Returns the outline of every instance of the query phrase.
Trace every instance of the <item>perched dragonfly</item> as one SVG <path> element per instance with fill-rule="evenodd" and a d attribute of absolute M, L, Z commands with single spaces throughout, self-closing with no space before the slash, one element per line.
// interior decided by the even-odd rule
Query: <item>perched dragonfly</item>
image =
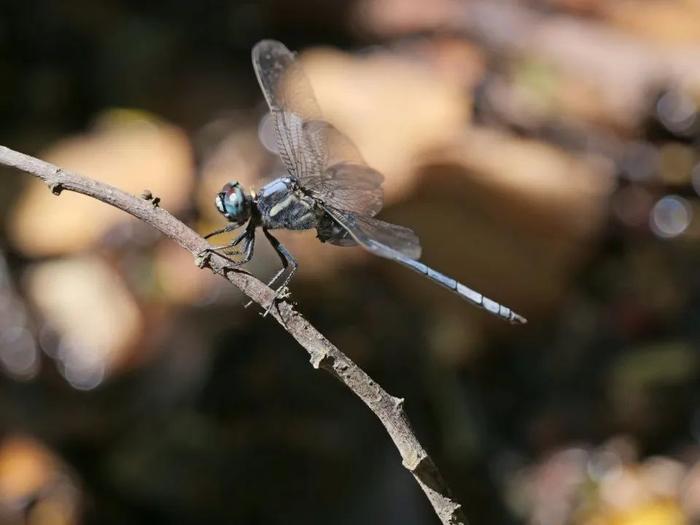
<path fill-rule="evenodd" d="M 419 239 L 411 229 L 375 219 L 383 205 L 382 174 L 368 166 L 350 139 L 324 120 L 309 82 L 295 56 L 283 43 L 265 39 L 253 47 L 252 60 L 256 75 L 272 115 L 279 156 L 288 174 L 268 183 L 257 192 L 248 193 L 238 182 L 227 183 L 215 199 L 216 206 L 229 222 L 225 227 L 210 234 L 205 238 L 246 227 L 232 242 L 209 250 L 226 255 L 243 242 L 242 259 L 234 264 L 246 264 L 253 256 L 256 228 L 260 227 L 280 258 L 282 267 L 268 284 L 273 285 L 286 273 L 276 290 L 276 299 L 285 289 L 297 267 L 296 259 L 269 231 L 277 229 L 300 230 L 316 229 L 319 240 L 340 246 L 359 246 L 378 256 L 393 260 L 421 274 L 473 304 L 512 323 L 526 323 L 525 319 L 517 313 L 418 261 L 421 251 Z"/>

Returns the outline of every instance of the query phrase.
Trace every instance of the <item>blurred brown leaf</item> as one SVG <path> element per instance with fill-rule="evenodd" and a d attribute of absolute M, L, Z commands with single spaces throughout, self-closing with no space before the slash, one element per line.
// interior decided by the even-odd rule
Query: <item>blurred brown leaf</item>
<path fill-rule="evenodd" d="M 57 466 L 55 458 L 45 449 L 33 440 L 25 437 L 14 436 L 5 438 L 0 445 L 0 501 L 2 505 L 13 506 L 25 500 L 30 498 L 49 482 Z"/>
<path fill-rule="evenodd" d="M 304 54 L 302 59 L 325 117 L 354 141 L 369 164 L 384 174 L 386 196 L 389 203 L 410 191 L 412 170 L 418 154 L 451 140 L 469 122 L 470 100 L 468 93 L 460 88 L 459 83 L 452 83 L 436 75 L 430 68 L 400 56 L 387 53 L 373 53 L 366 56 L 353 56 L 328 49 L 317 49 Z"/>
<path fill-rule="evenodd" d="M 692 0 L 610 0 L 602 4 L 602 11 L 605 17 L 615 25 L 640 37 L 653 40 L 660 43 L 677 45 L 690 43 L 695 44 L 700 43 L 700 4 Z"/>
<path fill-rule="evenodd" d="M 10 435 L 0 442 L 0 521 L 5 525 L 77 525 L 80 502 L 80 493 L 59 458 L 37 441 L 24 435 Z"/>
<path fill-rule="evenodd" d="M 64 376 L 77 387 L 92 388 L 98 385 L 104 377 L 129 357 L 127 351 L 138 341 L 143 329 L 143 320 L 141 312 L 133 297 L 113 268 L 97 257 L 74 257 L 35 265 L 27 275 L 28 294 L 46 322 L 58 335 L 60 340 L 57 358 L 61 363 Z"/>
<path fill-rule="evenodd" d="M 100 116 L 94 128 L 86 134 L 61 140 L 38 156 L 61 167 L 111 184 L 137 195 L 147 188 L 160 198 L 163 206 L 175 211 L 187 201 L 193 181 L 193 160 L 189 142 L 181 130 L 146 113 L 126 110 L 112 110 Z M 131 219 L 121 211 L 89 198 L 66 192 L 57 199 L 39 181 L 31 181 L 21 196 L 11 217 L 8 228 L 12 242 L 28 256 L 43 256 L 70 253 L 83 249 L 93 244 L 115 225 Z"/>

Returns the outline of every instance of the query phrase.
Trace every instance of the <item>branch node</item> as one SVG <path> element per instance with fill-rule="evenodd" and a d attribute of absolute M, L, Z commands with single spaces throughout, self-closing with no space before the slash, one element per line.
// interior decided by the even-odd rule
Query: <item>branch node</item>
<path fill-rule="evenodd" d="M 211 256 L 211 252 L 207 251 L 208 250 L 204 250 L 196 254 L 194 258 L 195 265 L 201 269 L 207 267 L 211 268 L 210 262 Z"/>
<path fill-rule="evenodd" d="M 347 371 L 350 367 L 350 366 L 347 362 L 343 361 L 336 360 L 333 366 L 335 370 L 339 375 L 344 376 Z"/>
<path fill-rule="evenodd" d="M 312 352 L 310 362 L 315 369 L 332 367 L 333 363 L 333 359 L 326 350 Z"/>
<path fill-rule="evenodd" d="M 453 501 L 451 506 L 449 506 L 446 518 L 449 525 L 464 525 L 465 521 L 462 515 L 462 505 Z"/>
<path fill-rule="evenodd" d="M 65 187 L 59 182 L 55 182 L 50 184 L 49 183 L 49 188 L 52 193 L 57 196 L 59 196 Z M 57 173 L 61 171 L 59 170 L 58 169 Z"/>
<path fill-rule="evenodd" d="M 397 411 L 399 411 L 403 410 L 403 406 L 406 399 L 402 398 L 393 397 L 392 400 L 394 407 Z"/>
<path fill-rule="evenodd" d="M 418 471 L 427 457 L 425 453 L 414 449 L 410 449 L 410 453 L 402 458 L 402 463 L 405 468 L 412 472 Z"/>

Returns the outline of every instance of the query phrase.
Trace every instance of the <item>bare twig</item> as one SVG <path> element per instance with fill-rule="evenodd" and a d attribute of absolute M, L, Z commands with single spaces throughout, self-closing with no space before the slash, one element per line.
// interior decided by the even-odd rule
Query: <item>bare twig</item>
<path fill-rule="evenodd" d="M 401 454 L 403 464 L 412 474 L 426 495 L 442 523 L 453 525 L 466 523 L 461 507 L 451 496 L 435 465 L 414 434 L 403 409 L 403 400 L 390 395 L 349 358 L 332 344 L 287 302 L 281 302 L 269 311 L 278 322 L 308 353 L 312 366 L 325 370 L 341 381 L 352 391 L 372 410 L 382 423 Z M 66 171 L 36 158 L 0 146 L 0 164 L 16 168 L 39 178 L 56 194 L 66 190 L 84 194 L 120 209 L 149 224 L 196 256 L 209 247 L 208 242 L 165 210 L 142 198 L 136 197 L 109 185 Z M 206 262 L 211 270 L 227 279 L 253 301 L 267 309 L 274 297 L 274 292 L 263 283 L 247 273 L 235 270 L 227 260 L 218 256 L 213 256 Z"/>

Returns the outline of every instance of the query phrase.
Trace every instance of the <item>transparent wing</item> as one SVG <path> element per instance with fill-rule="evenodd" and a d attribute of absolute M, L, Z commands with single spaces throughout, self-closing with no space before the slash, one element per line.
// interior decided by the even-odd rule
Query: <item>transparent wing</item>
<path fill-rule="evenodd" d="M 310 84 L 301 67 L 295 60 L 294 54 L 281 43 L 273 40 L 263 40 L 253 48 L 252 57 L 255 72 L 273 117 L 279 155 L 290 175 L 316 198 L 337 208 L 365 215 L 376 215 L 383 205 L 382 175 L 367 166 L 363 158 L 351 140 L 323 119 Z"/>
<path fill-rule="evenodd" d="M 294 54 L 283 43 L 272 40 L 262 40 L 255 45 L 252 51 L 252 61 L 261 88 L 271 111 L 284 111 L 296 114 L 300 118 L 307 121 L 322 120 L 322 114 L 316 100 L 310 84 L 300 65 L 296 62 Z"/>
<path fill-rule="evenodd" d="M 338 209 L 349 211 L 362 215 L 373 217 L 383 208 L 383 192 L 381 186 L 384 177 L 375 170 L 365 165 L 354 164 L 343 162 L 334 165 L 327 169 L 318 177 L 304 179 L 304 188 L 323 203 Z"/>
<path fill-rule="evenodd" d="M 324 205 L 324 208 L 342 227 L 346 229 L 355 241 L 366 249 L 379 256 L 395 260 L 403 258 L 416 259 L 420 258 L 421 252 L 421 246 L 418 236 L 410 229 L 382 221 L 372 217 L 368 217 L 330 207 Z"/>

